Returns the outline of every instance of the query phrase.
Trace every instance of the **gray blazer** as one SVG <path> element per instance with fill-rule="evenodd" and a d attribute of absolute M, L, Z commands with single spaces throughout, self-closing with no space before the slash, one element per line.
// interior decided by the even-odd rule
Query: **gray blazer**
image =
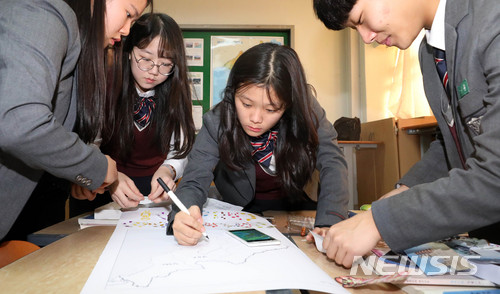
<path fill-rule="evenodd" d="M 347 179 L 347 165 L 342 152 L 336 143 L 337 134 L 331 123 L 326 119 L 325 112 L 314 98 L 313 108 L 319 120 L 318 134 L 319 138 L 319 147 L 317 153 L 317 168 L 320 174 L 320 185 L 316 217 L 316 226 L 328 226 L 338 222 L 347 216 L 347 206 L 349 197 Z M 214 179 L 214 169 L 219 162 L 218 138 L 220 118 L 219 110 L 215 108 L 204 115 L 202 128 L 197 136 L 194 146 L 188 157 L 188 162 L 181 182 L 175 193 L 188 209 L 192 205 L 202 207 L 208 196 L 209 187 Z M 241 206 L 245 206 L 252 201 L 255 196 L 256 177 L 254 164 L 249 163 L 242 171 L 233 171 L 226 168 L 221 172 L 216 172 L 215 184 L 224 201 Z M 169 215 L 170 225 L 178 209 L 174 205 L 174 211 Z"/>
<path fill-rule="evenodd" d="M 2 0 L 0 12 L 0 203 L 0 240 L 6 234 L 22 209 L 44 171 L 80 184 L 90 189 L 97 189 L 102 183 L 107 173 L 107 162 L 103 154 L 81 141 L 75 133 L 71 133 L 76 117 L 76 99 L 74 91 L 74 71 L 80 52 L 80 38 L 75 14 L 67 4 L 60 0 Z"/>
<path fill-rule="evenodd" d="M 372 209 L 376 224 L 383 238 L 392 249 L 400 250 L 426 242 L 433 241 L 459 233 L 470 231 L 500 221 L 500 42 L 500 6 L 498 1 L 480 0 L 448 0 L 446 5 L 445 22 L 445 39 L 447 64 L 457 131 L 466 157 L 467 170 L 463 169 L 453 139 L 441 110 L 441 101 L 447 97 L 436 70 L 432 55 L 433 49 L 423 40 L 420 49 L 420 62 L 423 75 L 426 95 L 443 136 L 432 143 L 430 148 L 419 162 L 402 178 L 400 182 L 413 188 L 397 196 L 375 202 Z"/>

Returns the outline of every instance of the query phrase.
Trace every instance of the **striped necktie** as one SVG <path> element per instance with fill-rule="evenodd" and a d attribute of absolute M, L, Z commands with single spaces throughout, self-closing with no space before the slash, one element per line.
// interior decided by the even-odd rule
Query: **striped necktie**
<path fill-rule="evenodd" d="M 269 131 L 258 137 L 251 137 L 251 144 L 253 148 L 252 155 L 255 161 L 266 167 L 269 167 L 273 153 L 274 147 L 276 143 L 278 131 L 273 129 Z"/>
<path fill-rule="evenodd" d="M 451 107 L 451 95 L 449 83 L 447 67 L 446 62 L 446 56 L 445 51 L 434 47 L 434 59 L 439 76 L 447 95 L 448 100 L 447 103 L 441 103 L 442 112 L 447 121 L 448 125 L 456 146 L 463 168 L 466 170 L 465 159 L 457 133 L 456 126 L 454 122 L 454 118 L 453 111 Z"/>
<path fill-rule="evenodd" d="M 134 106 L 134 119 L 136 123 L 143 127 L 147 126 L 152 116 L 152 113 L 156 106 L 156 104 L 153 99 L 155 98 L 153 96 L 149 96 L 147 97 L 142 97 L 140 101 Z"/>
<path fill-rule="evenodd" d="M 437 48 L 434 48 L 434 59 L 439 76 L 448 96 L 449 99 L 450 97 L 450 90 L 448 80 L 448 75 L 446 63 L 446 56 L 445 51 L 442 50 Z"/>

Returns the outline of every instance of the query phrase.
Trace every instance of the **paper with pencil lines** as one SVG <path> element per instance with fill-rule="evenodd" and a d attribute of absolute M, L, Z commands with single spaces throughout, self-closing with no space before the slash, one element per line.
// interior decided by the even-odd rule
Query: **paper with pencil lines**
<path fill-rule="evenodd" d="M 238 211 L 219 211 L 208 211 L 206 217 L 211 217 L 210 221 L 217 221 L 217 227 L 206 226 L 210 240 L 201 239 L 196 246 L 180 246 L 173 236 L 166 236 L 165 230 L 151 227 L 128 227 L 120 222 L 108 243 L 81 293 L 217 293 L 279 289 L 302 289 L 334 293 L 348 293 L 343 288 L 323 271 L 265 219 L 255 215 L 250 216 Z M 266 227 L 258 229 L 281 241 L 281 245 L 256 247 L 249 247 L 230 236 L 223 227 L 232 226 L 238 222 L 232 216 L 242 217 L 241 222 L 252 224 L 266 224 Z"/>

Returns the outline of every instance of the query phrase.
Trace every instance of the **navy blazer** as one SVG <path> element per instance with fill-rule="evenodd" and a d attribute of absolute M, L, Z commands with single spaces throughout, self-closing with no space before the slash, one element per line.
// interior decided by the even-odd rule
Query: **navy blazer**
<path fill-rule="evenodd" d="M 317 169 L 319 170 L 320 184 L 315 226 L 329 226 L 343 220 L 347 215 L 347 207 L 349 196 L 347 180 L 347 165 L 342 152 L 336 142 L 337 133 L 332 125 L 326 118 L 325 112 L 314 98 L 313 109 L 319 120 L 318 134 L 319 138 L 319 145 L 317 153 Z M 198 135 L 193 148 L 188 157 L 188 163 L 182 179 L 175 193 L 187 208 L 195 204 L 201 208 L 206 201 L 211 183 L 214 179 L 214 170 L 219 162 L 218 138 L 220 117 L 218 107 L 203 115 L 203 126 Z M 245 206 L 252 201 L 255 196 L 255 187 L 256 177 L 254 164 L 250 163 L 241 171 L 233 171 L 225 168 L 214 181 L 224 201 L 241 206 Z M 171 233 L 171 225 L 177 211 L 175 206 L 169 217 L 169 233 Z"/>
<path fill-rule="evenodd" d="M 441 110 L 441 102 L 447 97 L 437 73 L 432 53 L 433 49 L 423 40 L 420 49 L 420 63 L 423 75 L 425 92 L 443 137 L 433 142 L 421 160 L 402 178 L 399 182 L 413 188 L 397 196 L 375 202 L 372 209 L 375 222 L 383 238 L 393 250 L 400 250 L 427 242 L 433 241 L 495 223 L 500 221 L 500 41 L 500 6 L 498 1 L 482 0 L 447 0 L 445 16 L 445 47 L 451 94 L 451 104 L 457 130 L 466 158 L 467 170 L 463 169 L 453 138 Z"/>

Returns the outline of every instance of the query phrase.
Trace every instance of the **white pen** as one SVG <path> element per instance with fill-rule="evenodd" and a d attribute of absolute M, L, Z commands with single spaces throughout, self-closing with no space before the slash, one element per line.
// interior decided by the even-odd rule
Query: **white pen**
<path fill-rule="evenodd" d="M 173 201 L 178 207 L 180 210 L 190 215 L 190 213 L 186 207 L 184 205 L 174 193 L 166 184 L 160 177 L 157 180 L 162 188 L 164 189 Z M 209 239 L 207 234 L 205 233 L 207 232 L 202 232 L 203 236 L 208 240 Z"/>

